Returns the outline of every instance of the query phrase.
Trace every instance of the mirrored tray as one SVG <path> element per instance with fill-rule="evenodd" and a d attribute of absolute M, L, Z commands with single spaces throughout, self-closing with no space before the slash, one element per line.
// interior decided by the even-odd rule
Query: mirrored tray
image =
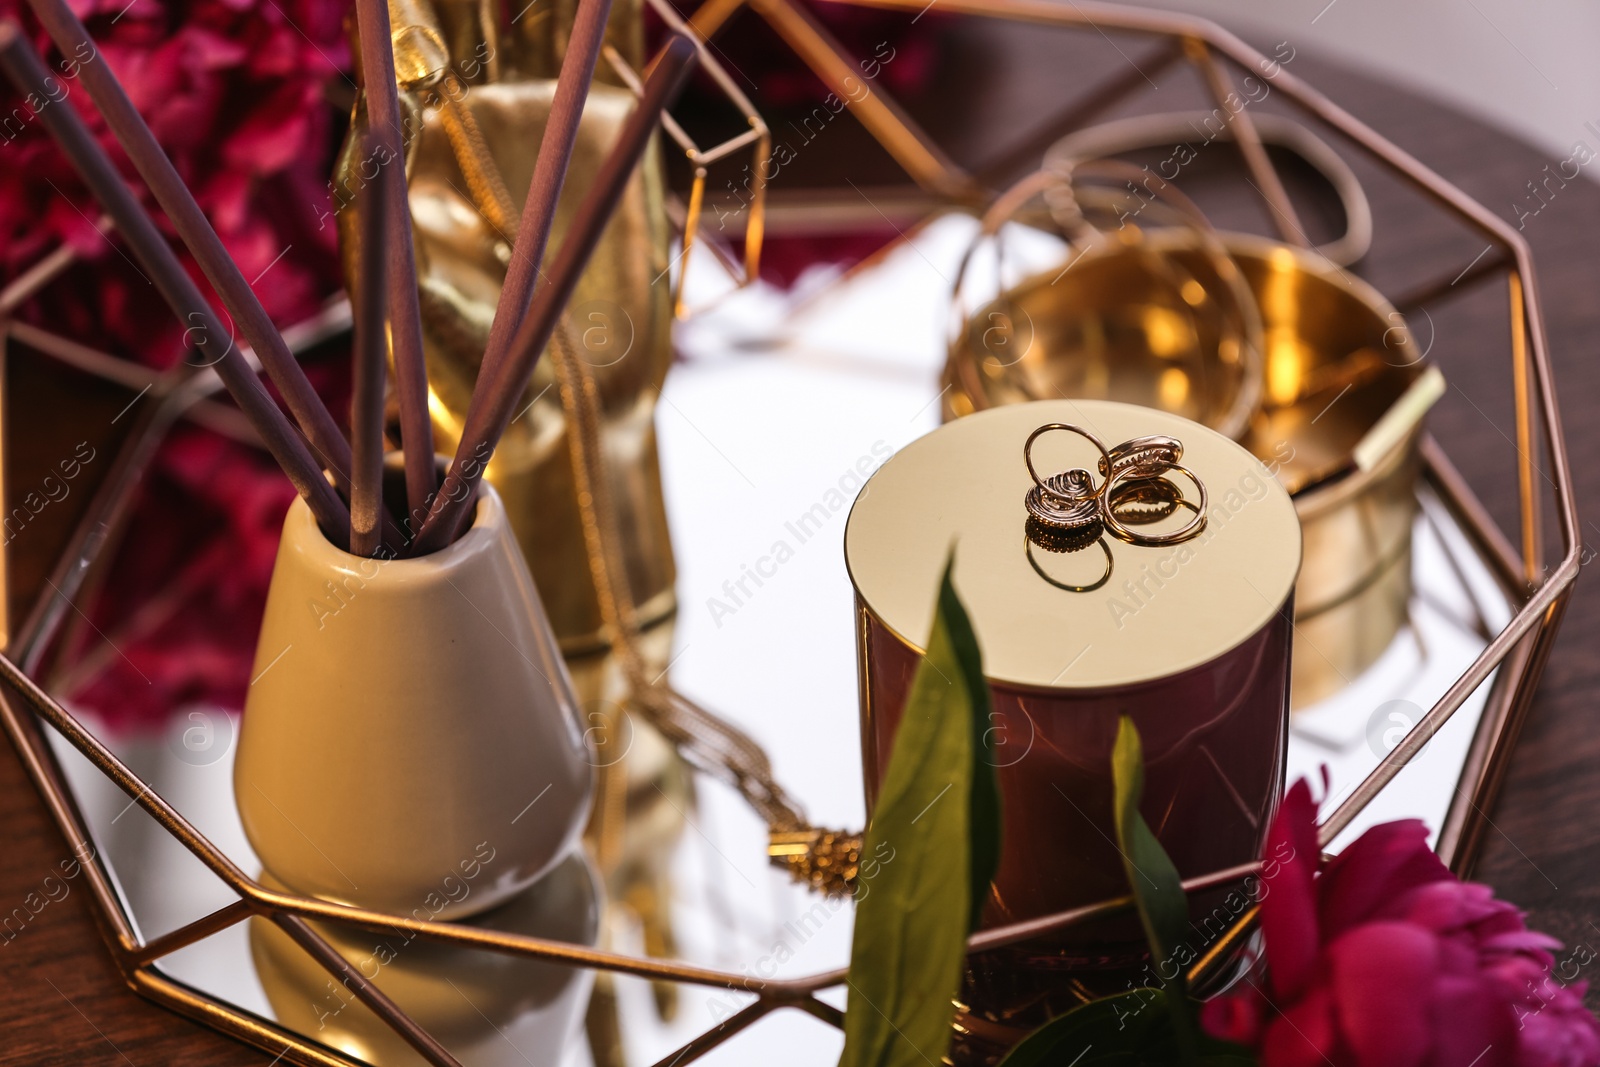
<path fill-rule="evenodd" d="M 295 1064 L 415 1063 L 522 1064 L 830 1063 L 837 1059 L 852 916 L 849 904 L 812 895 L 766 864 L 766 827 L 724 786 L 685 775 L 640 778 L 660 795 L 644 867 L 622 893 L 601 894 L 588 857 L 575 854 L 516 902 L 462 924 L 372 913 L 281 892 L 260 876 L 233 805 L 230 768 L 238 719 L 217 707 L 177 706 L 144 730 L 121 729 L 52 700 L 40 653 L 63 627 L 96 629 L 82 609 L 116 562 L 115 540 L 152 452 L 179 420 L 248 441 L 210 374 L 158 376 L 43 330 L 6 320 L 8 436 L 20 408 L 99 405 L 106 457 L 72 499 L 41 514 L 51 556 L 18 565 L 6 552 L 7 647 L 0 659 L 0 719 L 76 853 L 116 964 L 139 993 Z M 679 573 L 677 618 L 647 635 L 680 690 L 741 724 L 770 752 L 777 777 L 821 826 L 862 823 L 852 603 L 840 549 L 845 516 L 864 475 L 937 423 L 950 284 L 975 225 L 969 217 L 896 211 L 910 232 L 845 277 L 814 272 L 786 294 L 759 285 L 727 296 L 701 255 L 684 280 L 684 304 L 717 308 L 680 325 L 680 353 L 656 416 Z M 1577 570 L 1576 518 L 1528 250 L 1515 231 L 1285 70 L 1215 26 L 1123 5 L 947 0 L 940 13 L 1157 38 L 1153 65 L 1189 63 L 1217 108 L 1228 107 L 1239 157 L 1284 241 L 1305 241 L 1273 162 L 1231 84 L 1230 70 L 1271 79 L 1278 95 L 1424 195 L 1489 247 L 1432 282 L 1415 278 L 1404 310 L 1506 273 L 1523 550 L 1512 549 L 1436 444 L 1425 438 L 1408 621 L 1373 667 L 1291 721 L 1290 777 L 1328 771 L 1323 845 L 1334 847 L 1372 821 L 1416 814 L 1435 828 L 1435 847 L 1457 870 L 1468 866 Z M 870 132 L 923 189 L 920 207 L 974 202 L 977 186 L 895 108 L 869 108 Z M 784 0 L 750 4 L 826 80 L 840 73 L 833 46 Z M 1083 125 L 1149 80 L 1139 71 L 1097 88 L 1040 127 L 1050 133 Z M 0 298 L 6 316 L 72 261 L 68 251 L 50 256 Z M 673 759 L 646 730 L 630 736 L 628 757 L 659 771 Z M 348 309 L 335 308 L 291 339 L 302 349 L 348 326 Z M 1127 902 L 1090 906 L 1028 924 L 1034 935 Z M 58 667 L 88 672 L 119 655 L 111 641 Z M 1541 524 L 1552 511 L 1562 558 L 1543 568 Z M 864 203 L 843 214 L 902 230 L 859 188 Z M 715 4 L 695 25 L 709 35 L 742 4 Z M 572 664 L 604 700 L 604 662 Z M 856 0 L 922 17 L 923 0 Z M 1217 886 L 1250 873 L 1242 868 L 1191 878 Z M 8 469 L 7 501 L 31 484 Z M 50 583 L 23 590 L 15 579 L 33 571 Z M 987 948 L 1023 931 L 977 934 Z M 1550 477 L 1535 473 L 1540 448 L 1548 449 Z"/>
<path fill-rule="evenodd" d="M 680 576 L 678 616 L 652 636 L 667 642 L 674 684 L 707 705 L 733 715 L 771 753 L 777 775 L 821 825 L 857 826 L 863 821 L 850 586 L 841 552 L 844 519 L 863 474 L 939 421 L 939 277 L 952 268 L 975 223 L 954 215 L 924 229 L 869 268 L 795 299 L 749 290 L 692 323 L 660 406 L 661 454 Z M 589 943 L 605 910 L 607 948 L 638 956 L 661 950 L 641 916 L 647 913 L 682 962 L 763 982 L 823 974 L 848 964 L 853 904 L 808 893 L 766 862 L 766 828 L 735 794 L 715 781 L 697 781 L 685 797 L 660 796 L 676 813 L 659 856 L 658 899 L 600 902 L 589 860 L 575 855 L 515 903 L 470 924 L 562 942 Z M 466 947 L 418 943 L 405 933 L 320 926 L 346 956 L 464 1064 L 661 1062 L 755 1001 L 746 991 L 607 974 L 596 992 L 593 972 Z M 1503 567 L 1463 522 L 1450 473 L 1432 467 L 1420 490 L 1409 621 L 1376 664 L 1335 696 L 1293 715 L 1289 777 L 1329 775 L 1328 811 L 1356 788 L 1511 618 L 1517 604 Z M 387 1026 L 259 916 L 238 921 L 147 963 L 140 988 L 293 1059 L 382 1064 L 422 1062 Z M 50 731 L 50 746 L 133 940 L 147 945 L 234 905 L 238 896 L 67 740 Z M 163 729 L 117 730 L 80 708 L 79 718 L 100 741 L 247 875 L 259 874 L 234 806 L 231 769 L 238 716 L 214 707 L 174 708 Z M 1444 852 L 1456 853 L 1484 741 L 1507 712 L 1525 661 L 1515 656 L 1481 683 L 1445 727 L 1343 832 L 1346 838 L 1373 822 L 1411 815 L 1427 820 Z M 843 1042 L 839 1031 L 811 1014 L 787 1010 L 706 1053 L 703 1062 L 788 1064 L 833 1063 Z M 844 1007 L 835 987 L 820 992 L 820 1004 Z M 586 677 L 604 665 L 592 659 L 573 664 Z"/>

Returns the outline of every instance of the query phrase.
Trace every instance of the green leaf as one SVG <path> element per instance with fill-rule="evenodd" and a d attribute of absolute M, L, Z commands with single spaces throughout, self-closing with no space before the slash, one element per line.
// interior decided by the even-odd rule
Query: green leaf
<path fill-rule="evenodd" d="M 1114 1056 L 1134 1064 L 1160 1049 L 1163 1033 L 1170 1039 L 1170 1018 L 1163 990 L 1143 988 L 1086 1003 L 1046 1023 L 1013 1048 L 1002 1060 L 999 1067 L 1036 1067 L 1043 1064 L 1073 1064 L 1077 1067 L 1109 1063 Z"/>
<path fill-rule="evenodd" d="M 992 764 L 984 738 L 988 725 L 988 693 L 971 624 L 951 584 L 953 553 L 942 576 L 933 628 L 907 700 L 864 843 L 864 854 L 881 860 L 875 876 L 858 893 L 841 1067 L 919 1067 L 940 1062 L 948 1051 L 968 932 L 988 887 L 998 857 L 999 811 Z"/>
<path fill-rule="evenodd" d="M 1000 861 L 1000 799 L 993 746 L 990 740 L 992 721 L 991 692 L 983 672 L 981 652 L 974 630 L 950 580 L 954 551 L 941 581 L 935 627 L 936 631 L 942 621 L 971 703 L 971 721 L 974 734 L 969 826 L 970 854 L 970 913 L 967 931 L 976 929 Z"/>
<path fill-rule="evenodd" d="M 1152 965 L 1170 995 L 1165 998 L 1183 1063 L 1195 1063 L 1196 1036 L 1192 1009 L 1186 995 L 1186 969 L 1195 956 L 1185 937 L 1189 928 L 1187 900 L 1181 877 L 1139 811 L 1144 779 L 1144 764 L 1141 739 L 1130 717 L 1122 715 L 1112 757 L 1115 826 L 1118 844 L 1152 957 Z"/>
<path fill-rule="evenodd" d="M 1011 1050 L 998 1067 L 1159 1067 L 1166 1067 L 1186 1058 L 1174 1026 L 1175 1007 L 1192 1019 L 1193 1004 L 1174 1005 L 1168 993 L 1162 989 L 1142 988 L 1087 1003 L 1041 1026 Z M 1204 1067 L 1255 1067 L 1255 1059 L 1247 1049 L 1201 1035 L 1198 1040 L 1201 1057 L 1194 1061 Z"/>

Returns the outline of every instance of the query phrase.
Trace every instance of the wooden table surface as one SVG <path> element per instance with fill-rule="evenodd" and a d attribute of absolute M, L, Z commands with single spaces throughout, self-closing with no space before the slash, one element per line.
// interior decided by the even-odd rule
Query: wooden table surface
<path fill-rule="evenodd" d="M 1529 911 L 1532 924 L 1567 942 L 1600 948 L 1600 729 L 1592 721 L 1600 680 L 1600 591 L 1580 580 L 1489 830 L 1476 876 Z M 266 1063 L 273 1059 L 146 1003 L 123 986 L 101 944 L 81 882 L 64 899 L 51 903 L 11 941 L 0 939 L 0 1063 L 93 1065 L 224 1064 Z M 1593 424 L 1600 399 L 1600 300 L 1596 299 L 1600 237 L 1600 187 L 1582 178 L 1546 188 L 1544 204 L 1522 221 L 1535 253 L 1585 532 L 1600 533 L 1600 435 Z M 1295 71 L 1489 207 L 1512 220 L 1536 206 L 1527 183 L 1544 180 L 1564 156 L 1549 156 L 1429 100 L 1315 60 L 1310 39 L 1296 43 Z M 1435 433 L 1507 531 L 1517 530 L 1504 289 L 1493 285 L 1474 289 L 1439 307 L 1433 352 L 1451 388 L 1432 418 Z M 1382 235 L 1362 272 L 1392 293 L 1422 270 L 1435 277 L 1452 262 L 1463 267 L 1481 247 L 1398 187 L 1363 169 Z M 68 853 L 10 747 L 0 743 L 0 914 L 20 904 Z M 1600 135 L 1583 134 L 1600 151 Z"/>

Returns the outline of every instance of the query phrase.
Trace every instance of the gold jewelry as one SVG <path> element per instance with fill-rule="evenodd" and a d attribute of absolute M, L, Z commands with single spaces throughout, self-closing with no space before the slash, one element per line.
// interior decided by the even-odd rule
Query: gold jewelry
<path fill-rule="evenodd" d="M 1031 546 L 1036 544 L 1049 551 L 1074 551 L 1091 543 L 1102 529 L 1128 544 L 1153 547 L 1182 543 L 1196 537 L 1205 526 L 1209 498 L 1204 484 L 1194 472 L 1181 464 L 1184 444 L 1177 438 L 1162 434 L 1135 437 L 1108 450 L 1094 433 L 1069 423 L 1048 423 L 1033 430 L 1024 443 L 1024 462 L 1035 484 L 1026 492 L 1028 559 L 1038 573 L 1053 584 L 1076 592 L 1100 587 L 1109 578 L 1113 564 L 1109 546 L 1100 541 L 1108 559 L 1105 577 L 1087 587 L 1062 585 L 1044 573 L 1032 557 Z M 1182 506 L 1192 510 L 1194 518 L 1178 530 L 1157 534 L 1139 533 L 1117 515 L 1116 488 L 1136 489 L 1136 483 L 1164 489 L 1154 495 L 1171 500 L 1166 515 Z M 1103 480 L 1096 487 L 1092 472 L 1077 466 L 1041 478 L 1030 455 L 1035 441 L 1044 433 L 1056 430 L 1074 433 L 1093 444 L 1100 453 L 1098 468 Z M 1185 476 L 1196 487 L 1198 502 L 1191 502 L 1164 476 L 1175 471 Z"/>
<path fill-rule="evenodd" d="M 1098 437 L 1086 429 L 1071 424 L 1061 423 L 1049 423 L 1036 428 L 1029 436 L 1024 445 L 1024 458 L 1026 466 L 1036 485 L 1044 491 L 1053 495 L 1056 491 L 1046 484 L 1046 479 L 1041 478 L 1034 466 L 1031 456 L 1031 450 L 1036 439 L 1046 432 L 1057 430 L 1066 431 L 1079 435 L 1094 445 L 1100 455 L 1101 470 L 1105 471 L 1111 463 L 1112 457 Z M 1103 487 L 1093 493 L 1093 497 L 1098 498 Z"/>
<path fill-rule="evenodd" d="M 1054 542 L 1061 547 L 1052 547 L 1051 541 L 1039 539 L 1030 522 L 1030 532 L 1025 538 L 1025 552 L 1029 563 L 1039 577 L 1057 588 L 1071 592 L 1089 592 L 1100 588 L 1109 582 L 1115 564 L 1110 549 L 1102 535 L 1087 543 L 1067 544 Z M 1089 584 L 1071 584 L 1060 580 L 1047 573 L 1035 557 L 1032 550 L 1036 544 L 1047 551 L 1059 553 L 1077 552 L 1091 544 L 1101 547 L 1105 560 L 1105 570 L 1099 578 Z"/>
<path fill-rule="evenodd" d="M 1092 475 L 1085 468 L 1071 468 L 1041 481 L 1029 490 L 1024 499 L 1032 520 L 1057 534 L 1071 534 L 1102 526 L 1099 492 L 1094 489 Z"/>
<path fill-rule="evenodd" d="M 1181 543 L 1196 537 L 1205 526 L 1208 498 L 1204 484 L 1191 470 L 1176 463 L 1167 465 L 1161 476 L 1172 470 L 1186 476 L 1197 488 L 1199 500 L 1193 504 L 1194 517 L 1180 529 L 1163 534 L 1142 534 L 1131 529 L 1122 522 L 1110 507 L 1102 507 L 1102 520 L 1113 535 L 1128 543 L 1148 547 L 1156 547 Z M 1136 469 L 1130 466 L 1114 473 L 1107 479 L 1102 488 L 1108 491 L 1121 480 L 1132 477 L 1129 472 Z"/>

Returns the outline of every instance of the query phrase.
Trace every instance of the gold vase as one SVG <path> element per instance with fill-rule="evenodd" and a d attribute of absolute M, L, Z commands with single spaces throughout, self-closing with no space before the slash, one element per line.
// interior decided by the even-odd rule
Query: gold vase
<path fill-rule="evenodd" d="M 407 165 L 433 423 L 439 452 L 454 452 L 510 258 L 512 241 L 546 122 L 574 5 L 572 0 L 530 6 L 502 26 L 494 6 L 474 0 L 389 0 L 397 69 L 407 121 Z M 567 324 L 599 387 L 603 465 L 618 509 L 621 554 L 643 625 L 658 621 L 673 611 L 675 571 L 663 501 L 653 419 L 657 399 L 670 359 L 669 235 L 661 157 L 653 147 L 628 188 L 570 302 Z M 570 454 L 570 422 L 547 355 L 539 364 L 518 415 L 502 439 L 486 472 L 504 502 L 564 653 L 595 651 L 607 643 L 583 537 Z M 559 247 L 584 193 L 634 102 L 602 60 L 584 111 L 546 254 L 546 265 Z M 335 207 L 352 202 L 373 166 L 357 156 L 366 113 L 359 99 L 335 177 Z M 636 68 L 642 55 L 642 19 L 638 0 L 614 5 L 606 43 Z M 338 212 L 345 271 L 353 292 L 363 281 L 356 268 L 355 212 Z"/>

